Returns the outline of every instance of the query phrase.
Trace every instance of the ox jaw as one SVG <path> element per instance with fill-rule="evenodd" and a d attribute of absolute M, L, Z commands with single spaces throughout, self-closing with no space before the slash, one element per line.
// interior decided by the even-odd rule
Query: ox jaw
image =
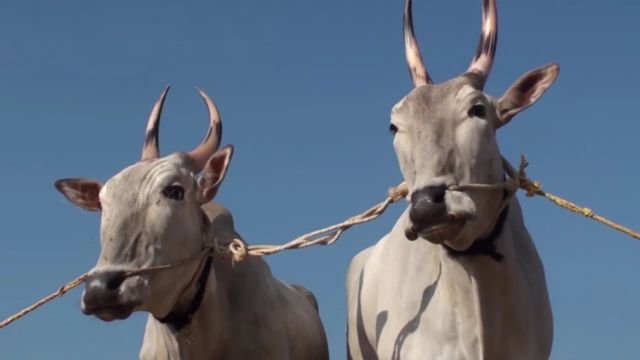
<path fill-rule="evenodd" d="M 447 221 L 426 227 L 422 227 L 415 224 L 411 224 L 405 228 L 405 235 L 408 240 L 413 241 L 419 237 L 435 244 L 442 244 L 446 241 L 456 239 L 466 224 L 466 220 L 460 219 L 456 219 L 452 217 L 452 219 Z"/>

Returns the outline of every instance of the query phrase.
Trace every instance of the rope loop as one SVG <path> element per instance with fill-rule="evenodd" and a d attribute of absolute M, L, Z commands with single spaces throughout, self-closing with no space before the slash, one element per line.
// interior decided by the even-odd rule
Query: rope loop
<path fill-rule="evenodd" d="M 247 257 L 248 253 L 246 245 L 242 240 L 236 238 L 231 242 L 229 243 L 228 247 L 229 251 L 232 255 L 232 261 L 235 263 L 242 261 Z"/>

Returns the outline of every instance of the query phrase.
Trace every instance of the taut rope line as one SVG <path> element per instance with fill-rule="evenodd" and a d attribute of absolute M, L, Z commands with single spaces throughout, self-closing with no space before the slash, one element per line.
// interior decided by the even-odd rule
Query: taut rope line
<path fill-rule="evenodd" d="M 258 256 L 265 256 L 286 250 L 303 248 L 315 245 L 330 245 L 336 242 L 346 230 L 355 225 L 366 223 L 376 219 L 383 214 L 390 205 L 408 196 L 408 188 L 404 182 L 390 189 L 386 199 L 361 213 L 337 224 L 305 234 L 287 243 L 280 245 L 246 245 L 241 239 L 236 239 L 225 246 L 217 244 L 205 247 L 201 253 L 194 257 L 179 262 L 134 270 L 129 271 L 124 275 L 127 277 L 174 268 L 199 258 L 218 255 L 230 257 L 234 262 L 242 261 L 247 255 Z M 525 171 L 528 163 L 524 154 L 517 172 L 507 160 L 503 158 L 504 169 L 509 178 L 502 183 L 490 184 L 466 184 L 449 186 L 449 190 L 496 190 L 500 189 L 508 191 L 511 195 L 506 198 L 501 207 L 505 206 L 518 189 L 526 190 L 526 196 L 531 197 L 536 195 L 544 197 L 556 204 L 568 210 L 599 222 L 636 239 L 640 239 L 640 233 L 623 226 L 595 213 L 592 209 L 580 206 L 556 195 L 543 191 L 540 183 L 527 178 Z M 91 272 L 87 272 L 61 287 L 56 291 L 6 319 L 0 323 L 0 330 L 50 301 L 65 294 L 70 290 L 80 285 L 89 279 Z"/>
<path fill-rule="evenodd" d="M 517 173 L 519 185 L 520 188 L 526 191 L 526 196 L 531 197 L 538 195 L 546 198 L 555 204 L 572 212 L 579 214 L 596 221 L 636 239 L 640 240 L 640 233 L 597 214 L 590 208 L 580 206 L 568 200 L 553 194 L 543 191 L 540 183 L 527 178 L 525 170 L 529 163 L 524 155 L 522 155 L 519 169 Z M 510 164 L 503 159 L 506 165 L 505 166 L 506 171 L 516 172 Z"/>

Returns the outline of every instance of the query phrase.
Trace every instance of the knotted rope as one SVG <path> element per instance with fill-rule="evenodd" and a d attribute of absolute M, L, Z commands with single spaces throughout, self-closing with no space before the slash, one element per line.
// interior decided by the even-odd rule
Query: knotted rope
<path fill-rule="evenodd" d="M 211 246 L 206 246 L 201 253 L 194 257 L 175 263 L 133 270 L 126 273 L 126 277 L 138 275 L 174 268 L 206 256 L 213 256 L 217 255 L 231 258 L 233 262 L 243 261 L 247 256 L 264 256 L 287 250 L 304 248 L 315 245 L 330 245 L 338 241 L 344 232 L 355 225 L 366 223 L 376 219 L 383 214 L 390 205 L 408 196 L 408 188 L 404 182 L 390 189 L 385 200 L 371 207 L 363 212 L 340 223 L 302 235 L 285 244 L 279 245 L 246 245 L 241 239 L 235 239 L 228 244 L 224 245 L 215 244 Z M 503 182 L 492 184 L 466 184 L 449 186 L 449 190 L 459 191 L 464 190 L 507 190 L 509 194 L 501 206 L 501 210 L 505 206 L 518 189 L 523 189 L 528 197 L 541 196 L 566 209 L 602 223 L 612 228 L 636 239 L 640 239 L 640 233 L 632 230 L 595 213 L 592 209 L 580 206 L 556 195 L 543 191 L 540 183 L 530 179 L 526 176 L 525 169 L 529 164 L 524 154 L 517 172 L 506 159 L 502 159 L 505 172 L 510 177 Z M 91 273 L 87 272 L 63 286 L 56 291 L 8 318 L 0 323 L 0 330 L 48 302 L 63 295 L 70 290 L 82 284 L 90 278 Z"/>
<path fill-rule="evenodd" d="M 542 190 L 542 186 L 540 182 L 532 180 L 526 177 L 525 169 L 529 164 L 525 156 L 521 154 L 521 161 L 517 173 L 507 161 L 503 159 L 505 163 L 505 171 L 511 172 L 517 174 L 518 183 L 518 187 L 526 191 L 526 196 L 531 197 L 538 195 L 546 198 L 555 204 L 570 211 L 584 216 L 591 219 L 599 222 L 616 230 L 636 239 L 640 240 L 640 233 L 597 214 L 590 208 L 580 206 L 566 199 Z"/>

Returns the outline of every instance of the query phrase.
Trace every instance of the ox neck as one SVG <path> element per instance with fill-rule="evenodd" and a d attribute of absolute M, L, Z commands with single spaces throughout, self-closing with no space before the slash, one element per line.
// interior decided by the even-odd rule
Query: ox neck
<path fill-rule="evenodd" d="M 454 258 L 468 256 L 482 255 L 491 257 L 495 262 L 500 262 L 504 259 L 504 255 L 496 251 L 496 241 L 502 233 L 508 214 L 509 206 L 506 206 L 501 212 L 496 223 L 491 231 L 488 235 L 473 242 L 471 246 L 465 250 L 462 251 L 456 250 L 444 244 L 443 245 L 446 249 L 449 255 Z"/>
<path fill-rule="evenodd" d="M 496 251 L 496 242 L 499 236 L 501 235 L 508 216 L 509 208 L 507 204 L 503 209 L 498 216 L 498 218 L 493 228 L 488 235 L 474 241 L 470 247 L 463 251 L 456 250 L 444 244 L 443 245 L 451 257 L 456 258 L 460 257 L 482 255 L 491 257 L 495 262 L 502 262 L 504 255 Z M 503 193 L 503 197 L 502 201 L 504 202 L 509 200 L 509 193 L 506 189 Z"/>
<path fill-rule="evenodd" d="M 213 258 L 208 256 L 204 266 L 196 282 L 196 293 L 186 309 L 178 311 L 174 309 L 162 318 L 155 318 L 160 322 L 170 327 L 174 330 L 178 332 L 191 323 L 194 315 L 199 310 L 206 291 L 206 286 L 210 275 Z"/>

